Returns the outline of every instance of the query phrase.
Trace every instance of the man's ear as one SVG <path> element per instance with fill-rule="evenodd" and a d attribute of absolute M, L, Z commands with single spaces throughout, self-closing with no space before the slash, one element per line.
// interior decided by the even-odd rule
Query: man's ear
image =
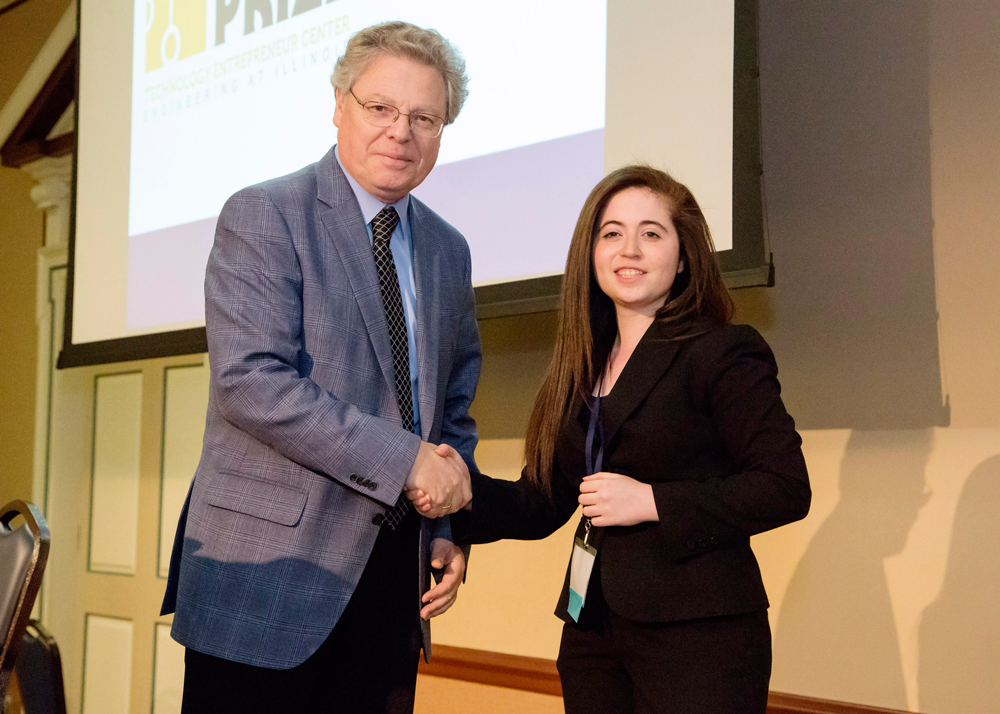
<path fill-rule="evenodd" d="M 333 124 L 339 129 L 342 118 L 343 112 L 343 100 L 344 96 L 340 90 L 335 88 L 335 109 L 333 117 Z"/>

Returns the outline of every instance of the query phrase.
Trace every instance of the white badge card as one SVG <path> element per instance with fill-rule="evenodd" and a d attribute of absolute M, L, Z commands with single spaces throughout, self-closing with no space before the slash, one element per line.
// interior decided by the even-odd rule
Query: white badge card
<path fill-rule="evenodd" d="M 569 601 L 567 609 L 574 621 L 578 623 L 580 614 L 585 603 L 587 590 L 597 554 L 597 550 L 583 539 L 576 537 L 571 562 Z"/>

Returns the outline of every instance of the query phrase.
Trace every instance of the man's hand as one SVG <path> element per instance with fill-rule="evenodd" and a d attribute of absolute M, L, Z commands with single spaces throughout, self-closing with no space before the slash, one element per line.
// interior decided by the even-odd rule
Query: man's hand
<path fill-rule="evenodd" d="M 471 488 L 468 467 L 454 449 L 446 445 L 435 446 L 426 442 L 421 442 L 417 457 L 406 481 L 406 494 L 420 514 L 432 518 L 439 517 L 463 508 L 471 499 Z"/>
<path fill-rule="evenodd" d="M 584 478 L 580 486 L 579 503 L 583 505 L 583 515 L 591 517 L 593 526 L 627 526 L 650 521 L 659 521 L 651 485 L 641 482 L 620 474 L 605 472 L 601 472 Z"/>
<path fill-rule="evenodd" d="M 447 540 L 438 538 L 433 540 L 431 544 L 431 567 L 435 570 L 442 570 L 438 584 L 423 595 L 422 602 L 427 604 L 421 609 L 420 616 L 426 620 L 441 614 L 450 608 L 457 598 L 457 593 L 465 572 L 466 566 L 464 553 L 458 546 Z"/>
<path fill-rule="evenodd" d="M 449 508 L 443 508 L 444 504 L 436 502 L 423 490 L 419 488 L 411 488 L 407 487 L 406 494 L 414 508 L 420 513 L 432 518 L 447 514 L 456 512 L 463 507 L 467 508 L 471 502 L 471 490 L 469 495 L 470 500 L 458 507 L 454 502 Z M 434 454 L 451 462 L 468 477 L 468 468 L 461 456 L 454 448 L 447 444 L 440 444 L 434 450 Z"/>

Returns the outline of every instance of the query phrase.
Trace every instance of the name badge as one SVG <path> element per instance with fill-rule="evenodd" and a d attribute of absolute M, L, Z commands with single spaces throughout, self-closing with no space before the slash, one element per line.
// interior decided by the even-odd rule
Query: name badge
<path fill-rule="evenodd" d="M 570 585 L 569 595 L 568 612 L 575 622 L 579 622 L 579 617 L 585 603 L 587 592 L 597 553 L 596 548 L 586 542 L 590 534 L 590 525 L 588 521 L 586 534 L 583 539 L 576 537 L 574 545 L 571 562 Z"/>

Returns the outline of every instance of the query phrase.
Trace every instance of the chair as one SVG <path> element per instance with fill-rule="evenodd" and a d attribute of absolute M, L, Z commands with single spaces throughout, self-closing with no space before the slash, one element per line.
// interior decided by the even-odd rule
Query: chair
<path fill-rule="evenodd" d="M 33 605 L 39 589 L 48 555 L 50 539 L 47 525 L 44 518 L 35 506 L 21 501 L 13 501 L 0 508 L 0 632 L 4 636 L 0 653 L 0 703 L 4 700 L 9 679 L 20 650 Z M 19 528 L 11 528 L 10 523 L 19 516 L 25 521 Z"/>
<path fill-rule="evenodd" d="M 31 620 L 24 635 L 22 648 L 15 669 L 20 689 L 21 701 L 24 714 L 66 714 L 65 696 L 60 654 L 55 640 L 41 624 L 35 620 Z"/>

